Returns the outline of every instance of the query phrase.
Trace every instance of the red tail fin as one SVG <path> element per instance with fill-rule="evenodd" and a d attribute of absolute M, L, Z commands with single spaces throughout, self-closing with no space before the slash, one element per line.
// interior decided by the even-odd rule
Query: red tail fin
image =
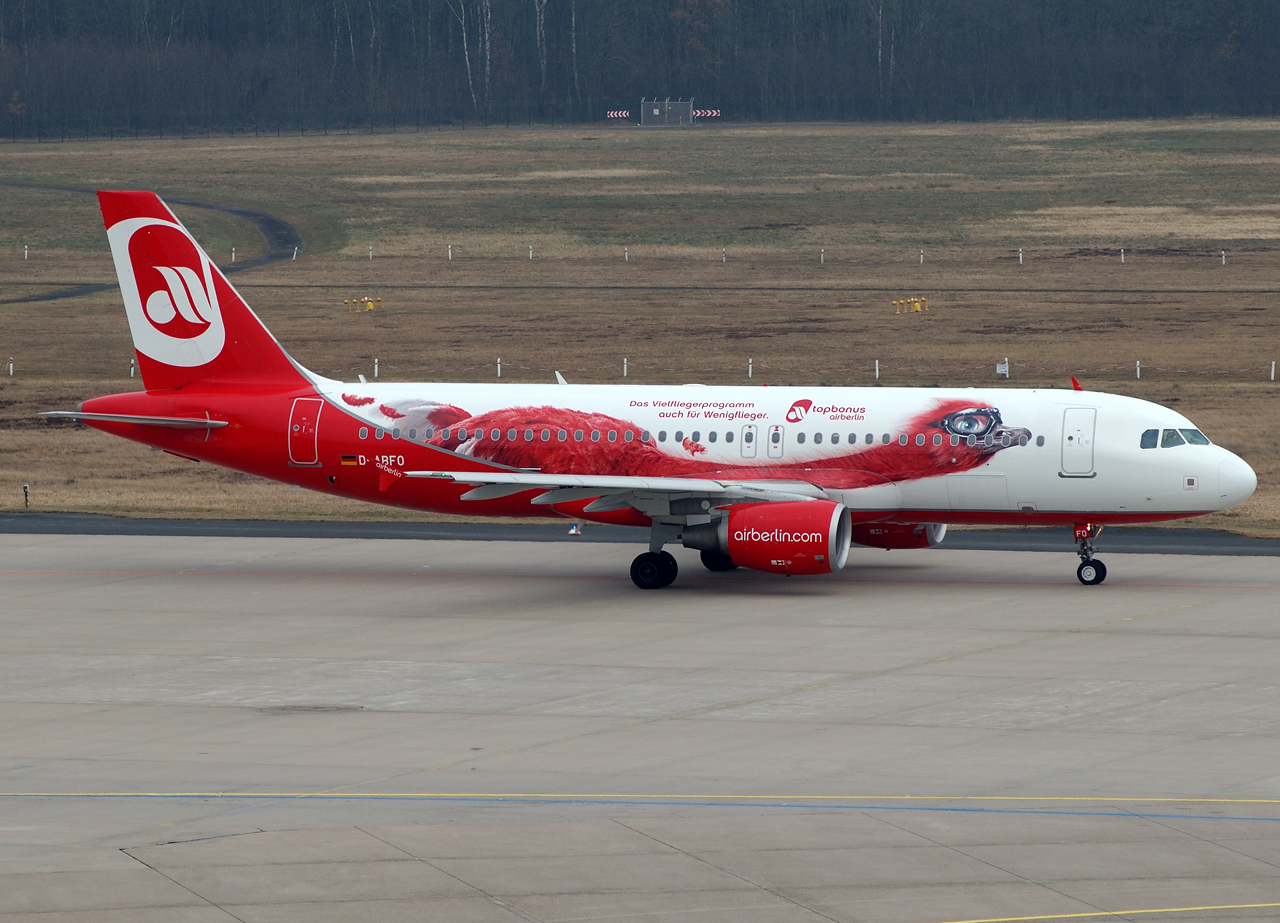
<path fill-rule="evenodd" d="M 98 194 L 143 381 L 148 389 L 175 389 L 192 383 L 301 384 L 306 381 L 283 349 L 161 199 L 153 193 L 142 191 L 102 191 Z"/>

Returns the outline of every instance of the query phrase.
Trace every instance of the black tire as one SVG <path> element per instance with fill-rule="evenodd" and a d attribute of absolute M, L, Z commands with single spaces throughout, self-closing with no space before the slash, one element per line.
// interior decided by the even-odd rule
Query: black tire
<path fill-rule="evenodd" d="M 663 558 L 662 554 L 650 552 L 639 554 L 633 561 L 630 570 L 631 579 L 636 586 L 642 589 L 655 589 L 667 586 L 674 578 L 674 573 Z"/>
<path fill-rule="evenodd" d="M 674 556 L 668 552 L 663 551 L 658 554 L 662 559 L 666 572 L 665 581 L 661 586 L 668 586 L 674 582 L 678 574 L 679 569 L 678 564 Z"/>
<path fill-rule="evenodd" d="M 1077 571 L 1077 577 L 1082 584 L 1089 586 L 1101 584 L 1107 577 L 1107 569 L 1100 560 L 1094 559 L 1089 561 L 1082 562 Z"/>
<path fill-rule="evenodd" d="M 729 556 L 715 551 L 703 550 L 700 555 L 701 561 L 705 568 L 714 572 L 723 572 L 732 570 L 738 567 Z"/>

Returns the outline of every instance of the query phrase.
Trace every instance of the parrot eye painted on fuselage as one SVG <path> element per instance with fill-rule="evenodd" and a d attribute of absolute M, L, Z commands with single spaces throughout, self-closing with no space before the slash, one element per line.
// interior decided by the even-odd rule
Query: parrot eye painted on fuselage
<path fill-rule="evenodd" d="M 960 436 L 973 436 L 981 438 L 994 430 L 1002 422 L 999 410 L 994 408 L 971 408 L 947 414 L 939 423 L 940 428 L 949 433 Z"/>

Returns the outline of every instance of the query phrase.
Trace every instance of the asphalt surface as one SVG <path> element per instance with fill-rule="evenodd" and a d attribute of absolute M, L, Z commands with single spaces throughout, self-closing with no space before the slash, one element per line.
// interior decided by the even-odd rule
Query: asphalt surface
<path fill-rule="evenodd" d="M 302 237 L 294 226 L 280 218 L 256 210 L 188 199 L 163 196 L 167 204 L 213 210 L 237 216 L 251 223 L 263 237 L 269 249 L 263 256 L 218 267 L 225 274 L 235 274 L 278 262 L 292 259 L 303 252 L 305 247 Z M 1 305 L 59 300 L 118 289 L 118 282 L 85 284 L 64 289 L 0 301 Z M 24 183 L 0 182 L 2 186 L 96 195 L 97 190 L 80 187 L 69 187 Z"/>
<path fill-rule="evenodd" d="M 134 519 L 87 514 L 27 513 L 0 515 L 0 534 L 33 534 L 168 536 L 198 536 L 361 539 L 404 539 L 457 541 L 598 542 L 646 544 L 648 529 L 583 523 L 580 536 L 568 535 L 569 524 L 513 523 L 414 523 Z M 1280 540 L 1248 538 L 1225 532 L 1210 530 L 1117 527 L 1104 530 L 1098 541 L 1099 553 L 1258 556 L 1280 556 Z M 1075 552 L 1075 544 L 1068 529 L 1008 529 L 964 531 L 949 530 L 942 547 L 961 550 Z"/>
<path fill-rule="evenodd" d="M 682 574 L 670 589 L 642 593 L 626 577 L 630 548 L 509 542 L 42 534 L 0 534 L 0 921 L 19 923 L 206 921 L 630 921 L 950 923 L 990 919 L 1275 920 L 1280 911 L 1280 571 L 1269 558 L 1112 554 L 1105 585 L 1079 586 L 1072 558 L 1008 551 L 855 552 L 841 576 L 808 579 L 704 571 L 693 552 L 675 548 Z"/>

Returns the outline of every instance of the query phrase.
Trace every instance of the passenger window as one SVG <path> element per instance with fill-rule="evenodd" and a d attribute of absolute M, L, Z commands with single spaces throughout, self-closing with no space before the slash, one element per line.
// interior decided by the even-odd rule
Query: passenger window
<path fill-rule="evenodd" d="M 717 440 L 717 434 L 715 431 L 711 431 L 708 435 L 708 438 L 711 443 L 715 443 Z"/>
<path fill-rule="evenodd" d="M 368 432 L 369 432 L 367 427 L 361 427 L 359 431 L 359 438 L 362 440 L 368 438 Z"/>
<path fill-rule="evenodd" d="M 1165 448 L 1177 446 L 1185 444 L 1185 441 L 1179 432 L 1174 429 L 1165 429 L 1162 434 L 1161 447 Z"/>
<path fill-rule="evenodd" d="M 1180 431 L 1188 443 L 1194 445 L 1211 445 L 1210 441 L 1204 436 L 1202 432 L 1196 429 L 1181 429 Z"/>
<path fill-rule="evenodd" d="M 634 437 L 634 432 L 629 430 L 624 432 L 624 441 L 628 443 L 632 442 Z"/>
<path fill-rule="evenodd" d="M 952 434 L 950 437 L 950 446 L 954 447 L 958 446 L 960 442 L 960 437 L 956 434 Z"/>
<path fill-rule="evenodd" d="M 732 431 L 727 431 L 725 438 L 726 443 L 732 443 L 734 439 L 734 435 Z"/>
<path fill-rule="evenodd" d="M 598 430 L 592 430 L 591 435 L 591 439 L 594 443 L 600 441 L 601 435 Z"/>
<path fill-rule="evenodd" d="M 745 441 L 749 444 L 753 442 L 754 438 L 754 433 L 751 431 L 747 431 L 744 436 Z"/>
<path fill-rule="evenodd" d="M 550 440 L 550 436 L 551 434 L 549 429 L 545 429 L 541 431 L 541 441 L 546 442 Z"/>
<path fill-rule="evenodd" d="M 771 442 L 775 445 L 780 444 L 780 433 L 776 430 L 771 433 Z"/>
<path fill-rule="evenodd" d="M 608 442 L 615 442 L 617 439 L 617 431 L 611 429 L 608 433 Z"/>
<path fill-rule="evenodd" d="M 525 430 L 524 435 L 525 442 L 529 442 L 533 441 L 534 436 L 534 432 L 531 428 Z"/>
<path fill-rule="evenodd" d="M 882 439 L 882 443 L 885 445 L 889 445 L 892 441 L 890 433 L 884 433 Z"/>
<path fill-rule="evenodd" d="M 428 427 L 424 434 L 424 440 L 430 440 L 435 436 L 435 431 L 433 427 Z"/>
<path fill-rule="evenodd" d="M 819 433 L 815 433 L 814 438 L 814 444 L 821 444 L 823 440 L 823 434 Z"/>
<path fill-rule="evenodd" d="M 932 440 L 934 446 L 941 446 L 942 442 L 942 438 L 941 434 L 937 434 L 935 433 Z"/>
<path fill-rule="evenodd" d="M 568 436 L 567 431 L 563 429 L 559 429 L 557 433 L 557 440 L 561 442 L 565 442 Z"/>
<path fill-rule="evenodd" d="M 900 434 L 898 441 L 901 446 L 907 445 L 908 441 L 908 436 L 905 434 Z"/>
<path fill-rule="evenodd" d="M 409 440 L 417 440 L 417 432 L 416 428 L 410 428 L 408 435 Z"/>
<path fill-rule="evenodd" d="M 874 437 L 872 433 L 868 433 L 865 438 L 865 443 L 868 445 L 872 445 L 874 442 Z M 856 434 L 851 434 L 851 442 L 856 442 Z"/>
<path fill-rule="evenodd" d="M 508 429 L 507 437 L 509 441 L 515 441 L 518 436 L 518 431 L 514 428 Z"/>
<path fill-rule="evenodd" d="M 379 427 L 375 429 L 375 439 L 381 439 L 384 437 L 385 433 L 383 429 Z"/>
<path fill-rule="evenodd" d="M 468 432 L 466 428 L 458 428 L 458 440 L 466 440 L 468 437 Z"/>
<path fill-rule="evenodd" d="M 1045 443 L 1045 437 L 1042 435 L 1037 437 L 1036 441 L 1037 447 L 1043 447 Z"/>
<path fill-rule="evenodd" d="M 701 435 L 699 431 L 694 431 L 691 435 L 692 441 L 696 443 L 701 441 Z"/>
<path fill-rule="evenodd" d="M 496 442 L 501 440 L 501 430 L 495 428 L 492 430 L 490 435 L 492 440 Z"/>
<path fill-rule="evenodd" d="M 392 430 L 392 435 L 393 439 L 398 440 L 401 438 L 401 429 L 397 427 Z"/>
<path fill-rule="evenodd" d="M 580 442 L 584 439 L 584 434 L 583 430 L 579 429 L 574 431 L 574 439 L 576 442 Z"/>
<path fill-rule="evenodd" d="M 923 446 L 925 443 L 925 434 L 917 434 L 915 440 L 917 446 Z"/>
<path fill-rule="evenodd" d="M 665 442 L 667 438 L 667 434 L 666 431 L 659 431 L 658 436 L 658 442 Z"/>
<path fill-rule="evenodd" d="M 796 439 L 797 443 L 802 444 L 806 441 L 806 436 L 802 431 L 796 435 Z M 775 438 L 775 442 L 777 441 Z"/>
<path fill-rule="evenodd" d="M 651 440 L 651 436 L 650 432 L 646 430 L 641 433 L 640 437 L 640 441 L 645 444 L 649 443 Z"/>
<path fill-rule="evenodd" d="M 451 437 L 451 430 L 447 428 L 441 430 L 441 440 L 448 441 Z M 377 430 L 375 433 L 376 438 L 381 438 L 382 430 Z"/>
<path fill-rule="evenodd" d="M 831 435 L 831 442 L 833 445 L 839 443 L 840 439 L 838 432 Z"/>
<path fill-rule="evenodd" d="M 674 438 L 675 442 L 683 442 L 683 431 L 675 431 Z"/>
<path fill-rule="evenodd" d="M 1143 432 L 1140 439 L 1140 447 L 1143 449 L 1156 449 L 1158 444 L 1159 430 L 1155 429 L 1148 429 Z"/>

